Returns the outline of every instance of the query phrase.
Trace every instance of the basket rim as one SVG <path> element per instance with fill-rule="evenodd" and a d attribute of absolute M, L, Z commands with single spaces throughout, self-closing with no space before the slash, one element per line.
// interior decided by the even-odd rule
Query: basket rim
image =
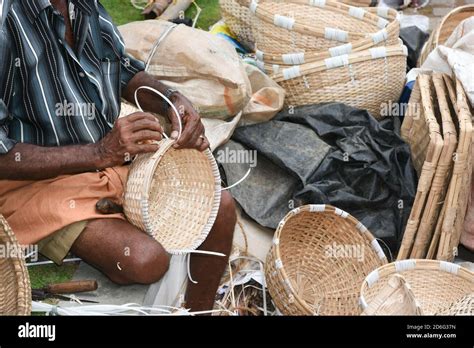
<path fill-rule="evenodd" d="M 313 309 L 301 298 L 298 295 L 294 290 L 289 277 L 286 271 L 281 257 L 280 248 L 280 236 L 285 225 L 288 221 L 302 213 L 309 212 L 319 214 L 334 214 L 342 218 L 347 220 L 359 230 L 364 239 L 371 244 L 373 250 L 382 263 L 383 264 L 387 264 L 387 258 L 377 240 L 364 225 L 351 215 L 343 210 L 327 204 L 309 204 L 294 209 L 287 214 L 280 222 L 275 232 L 272 242 L 272 247 L 270 251 L 274 256 L 274 260 L 277 276 L 282 283 L 286 285 L 283 287 L 288 296 L 294 298 L 296 303 L 308 313 L 314 313 Z"/>
<path fill-rule="evenodd" d="M 5 217 L 0 214 L 0 234 L 2 234 L 8 242 L 13 244 L 21 253 L 21 257 L 15 258 L 8 258 L 10 265 L 13 265 L 14 269 L 14 281 L 16 282 L 18 289 L 16 296 L 17 296 L 17 311 L 14 315 L 30 315 L 32 302 L 31 295 L 31 284 L 24 257 L 21 247 L 18 242 L 15 235 Z M 0 299 L 1 302 L 7 299 Z M 3 315 L 1 312 L 0 316 Z"/>
<path fill-rule="evenodd" d="M 145 229 L 148 234 L 153 235 L 153 229 L 151 225 L 151 218 L 149 214 L 149 209 L 150 205 L 149 200 L 149 195 L 154 174 L 162 158 L 176 141 L 173 139 L 164 139 L 159 142 L 160 146 L 156 153 L 149 159 L 147 167 L 145 171 L 144 185 L 142 187 L 140 208 Z M 211 210 L 208 220 L 196 240 L 190 248 L 185 250 L 175 249 L 167 250 L 168 253 L 175 255 L 181 255 L 186 254 L 191 250 L 195 250 L 204 242 L 211 230 L 217 217 L 218 211 L 220 206 L 221 194 L 221 180 L 219 170 L 215 159 L 210 150 L 206 149 L 203 153 L 205 154 L 209 161 L 214 179 L 215 184 L 213 204 Z"/>
<path fill-rule="evenodd" d="M 435 32 L 435 36 L 434 45 L 435 47 L 439 45 L 439 40 L 441 33 L 442 29 L 445 24 L 450 18 L 452 16 L 470 9 L 474 11 L 474 4 L 469 4 L 463 6 L 457 7 L 453 9 L 447 14 L 444 16 L 441 22 L 438 26 Z"/>
<path fill-rule="evenodd" d="M 403 275 L 404 272 L 408 272 L 416 270 L 427 270 L 446 274 L 451 274 L 457 276 L 474 284 L 474 272 L 473 272 L 466 268 L 454 263 L 446 261 L 422 259 L 409 259 L 405 260 L 398 260 L 380 267 L 374 270 L 366 277 L 361 286 L 360 295 L 360 304 L 363 310 L 368 306 L 364 295 L 369 287 L 370 288 L 381 279 L 391 275 L 398 274 Z"/>

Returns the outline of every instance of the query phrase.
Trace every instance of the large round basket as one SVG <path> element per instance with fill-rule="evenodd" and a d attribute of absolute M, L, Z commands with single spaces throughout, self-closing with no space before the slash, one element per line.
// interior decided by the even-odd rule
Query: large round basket
<path fill-rule="evenodd" d="M 416 299 L 419 303 L 424 315 L 434 315 L 452 303 L 474 292 L 474 273 L 465 268 L 449 262 L 430 260 L 414 260 L 410 259 L 395 262 L 381 267 L 370 273 L 362 284 L 360 302 L 363 309 L 367 307 L 375 297 L 386 284 L 391 276 L 398 273 L 402 275 L 410 286 Z"/>
<path fill-rule="evenodd" d="M 138 155 L 131 165 L 125 192 L 124 211 L 129 221 L 155 238 L 170 254 L 184 254 L 199 247 L 206 238 L 210 231 L 216 218 L 220 203 L 221 191 L 221 181 L 217 164 L 210 150 L 202 152 L 192 149 L 183 149 L 177 150 L 172 147 L 174 140 L 166 139 L 160 142 L 160 148 L 155 154 Z"/>
<path fill-rule="evenodd" d="M 442 20 L 438 27 L 433 31 L 428 40 L 425 44 L 419 59 L 418 65 L 421 66 L 425 62 L 429 55 L 437 46 L 445 43 L 459 24 L 466 19 L 474 15 L 474 5 L 467 5 L 465 6 L 457 7 L 447 14 Z"/>
<path fill-rule="evenodd" d="M 308 205 L 297 208 L 289 213 L 280 223 L 274 237 L 274 242 L 266 260 L 265 271 L 268 289 L 279 311 L 285 315 L 357 315 L 361 313 L 358 303 L 360 284 L 371 271 L 388 262 L 379 244 L 365 227 L 353 217 L 341 210 L 327 205 Z"/>
<path fill-rule="evenodd" d="M 304 105 L 328 102 L 341 102 L 357 108 L 368 110 L 375 118 L 380 118 L 384 106 L 391 101 L 397 102 L 404 87 L 406 72 L 406 61 L 407 51 L 405 46 L 392 46 L 388 47 L 376 47 L 365 51 L 333 57 L 320 61 L 282 69 L 272 76 L 276 82 L 284 88 L 286 92 L 285 104 L 290 105 Z"/>
<path fill-rule="evenodd" d="M 0 315 L 31 315 L 31 289 L 29 275 L 24 260 L 23 252 L 18 243 L 12 231 L 4 217 L 0 215 L 0 246 L 2 249 L 2 253 L 0 256 Z"/>
<path fill-rule="evenodd" d="M 353 7 L 330 0 L 324 1 L 316 0 L 312 1 L 294 0 L 287 2 L 279 2 L 267 1 L 257 2 L 252 0 L 249 5 L 249 9 L 257 18 L 257 27 L 254 33 L 257 47 L 260 51 L 270 54 L 283 54 L 291 52 L 314 51 L 326 51 L 330 48 L 365 38 L 370 34 L 374 34 L 388 26 L 389 21 L 361 8 Z"/>

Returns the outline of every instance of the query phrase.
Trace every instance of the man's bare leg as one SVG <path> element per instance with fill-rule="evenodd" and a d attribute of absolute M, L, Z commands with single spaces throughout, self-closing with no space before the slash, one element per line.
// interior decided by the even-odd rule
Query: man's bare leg
<path fill-rule="evenodd" d="M 169 256 L 161 245 L 152 238 L 126 221 L 115 219 L 97 219 L 89 222 L 86 228 L 73 245 L 71 251 L 86 262 L 99 270 L 114 282 L 118 284 L 150 284 L 159 281 L 169 268 Z"/>
<path fill-rule="evenodd" d="M 232 197 L 228 192 L 224 191 L 222 194 L 221 203 L 216 221 L 208 237 L 198 250 L 213 251 L 223 253 L 227 257 L 195 254 L 191 256 L 191 274 L 193 279 L 199 283 L 196 284 L 189 282 L 186 298 L 186 308 L 196 311 L 208 310 L 213 308 L 216 293 L 223 273 L 228 263 L 228 259 L 232 248 L 233 234 L 236 222 L 235 204 Z"/>

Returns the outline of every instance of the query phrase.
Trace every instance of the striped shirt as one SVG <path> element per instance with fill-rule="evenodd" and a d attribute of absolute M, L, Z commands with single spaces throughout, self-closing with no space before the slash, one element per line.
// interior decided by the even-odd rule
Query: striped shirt
<path fill-rule="evenodd" d="M 51 4 L 49 0 L 12 0 L 10 8 L 3 11 L 3 25 L 0 34 L 0 124 L 0 154 L 5 154 L 18 142 L 50 147 L 77 144 L 95 143 L 104 137 L 111 129 L 120 112 L 120 100 L 122 91 L 135 74 L 145 69 L 143 62 L 134 59 L 126 54 L 122 38 L 103 6 L 95 0 L 69 0 L 69 13 L 75 40 L 75 47 L 71 48 L 65 40 L 65 22 L 63 17 Z"/>

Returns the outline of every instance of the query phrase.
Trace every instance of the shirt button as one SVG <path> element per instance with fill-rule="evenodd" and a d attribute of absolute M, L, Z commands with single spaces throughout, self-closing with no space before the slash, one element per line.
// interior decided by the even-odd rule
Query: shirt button
<path fill-rule="evenodd" d="M 86 77 L 84 76 L 86 75 L 82 72 L 79 72 L 79 76 L 82 78 Z"/>

